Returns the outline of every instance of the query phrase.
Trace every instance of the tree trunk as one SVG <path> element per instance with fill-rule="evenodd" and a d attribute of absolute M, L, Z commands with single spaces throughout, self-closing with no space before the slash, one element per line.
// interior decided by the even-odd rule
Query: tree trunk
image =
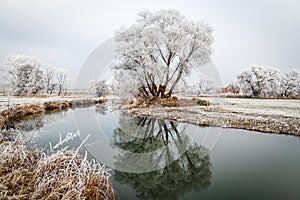
<path fill-rule="evenodd" d="M 159 84 L 158 95 L 159 96 L 162 98 L 165 98 L 165 94 L 166 86 L 160 85 Z"/>
<path fill-rule="evenodd" d="M 183 73 L 183 67 L 182 67 L 179 72 L 177 77 L 175 81 L 171 87 L 168 93 L 171 97 L 172 93 L 172 92 L 179 81 Z"/>
<path fill-rule="evenodd" d="M 59 87 L 58 96 L 60 96 L 62 89 L 63 88 Z"/>
<path fill-rule="evenodd" d="M 155 83 L 152 83 L 151 90 L 151 94 L 155 97 L 156 97 L 160 94 L 157 92 L 157 87 Z"/>
<path fill-rule="evenodd" d="M 165 98 L 170 98 L 172 95 L 172 90 L 170 90 L 166 95 L 165 93 Z"/>
<path fill-rule="evenodd" d="M 140 93 L 140 96 L 143 98 L 149 98 L 149 94 L 145 87 L 146 86 L 143 86 L 139 88 L 138 89 Z"/>
<path fill-rule="evenodd" d="M 54 86 L 52 85 L 49 91 L 49 93 L 51 96 L 54 90 Z"/>

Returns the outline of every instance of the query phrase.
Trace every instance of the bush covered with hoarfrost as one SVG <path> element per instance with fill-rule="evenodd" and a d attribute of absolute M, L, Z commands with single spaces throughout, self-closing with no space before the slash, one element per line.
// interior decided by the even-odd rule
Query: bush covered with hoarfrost
<path fill-rule="evenodd" d="M 78 151 L 70 150 L 61 150 L 53 151 L 49 154 L 45 154 L 41 150 L 28 147 L 25 143 L 18 140 L 10 141 L 0 140 L 0 199 L 86 199 L 115 199 L 115 193 L 109 180 L 110 175 L 99 162 L 93 160 L 89 161 L 84 157 L 78 154 Z"/>

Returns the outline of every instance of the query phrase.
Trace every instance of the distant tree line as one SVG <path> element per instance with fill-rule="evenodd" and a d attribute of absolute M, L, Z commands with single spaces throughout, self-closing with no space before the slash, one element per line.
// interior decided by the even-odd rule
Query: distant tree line
<path fill-rule="evenodd" d="M 253 66 L 238 74 L 237 76 L 236 91 L 239 93 L 242 88 L 244 90 L 243 93 L 252 97 L 273 98 L 294 98 L 300 96 L 300 71 L 296 69 L 289 72 L 283 73 L 276 69 L 271 67 L 257 66 Z"/>
<path fill-rule="evenodd" d="M 282 73 L 277 69 L 269 67 L 257 66 L 253 66 L 239 73 L 236 77 L 236 81 L 235 81 L 223 88 L 220 86 L 216 85 L 215 80 L 203 74 L 199 74 L 199 81 L 192 83 L 183 81 L 183 84 L 174 89 L 174 92 L 189 95 L 220 95 L 221 93 L 230 94 L 241 97 L 268 98 L 296 98 L 300 97 L 300 70 L 294 69 L 289 72 Z M 132 99 L 131 93 L 137 86 L 132 78 L 133 77 L 128 77 L 121 75 L 123 76 L 118 76 L 112 81 L 98 80 L 90 81 L 90 90 L 98 97 L 102 97 L 106 95 L 117 95 L 126 99 Z"/>
<path fill-rule="evenodd" d="M 7 56 L 1 67 L 1 71 L 3 71 L 3 75 L 6 80 L 10 83 L 14 95 L 22 95 L 29 96 L 27 95 L 47 94 L 51 95 L 55 93 L 58 95 L 66 94 L 69 87 L 71 83 L 71 79 L 66 69 L 51 66 L 44 63 L 36 57 L 23 55 L 10 55 L 12 56 Z"/>
<path fill-rule="evenodd" d="M 214 80 L 202 74 L 199 75 L 199 80 L 197 83 L 185 85 L 185 89 L 181 89 L 180 91 L 186 94 L 209 95 L 216 95 L 220 93 L 227 93 L 240 96 L 260 98 L 295 98 L 300 97 L 300 71 L 294 68 L 292 71 L 284 73 L 277 69 L 271 67 L 257 66 L 251 66 L 250 68 L 246 69 L 238 74 L 235 81 L 223 88 L 216 85 Z"/>
<path fill-rule="evenodd" d="M 99 97 L 103 97 L 109 94 L 110 92 L 109 84 L 104 80 L 91 80 L 89 83 L 89 88 L 91 91 L 91 92 L 95 94 L 95 96 Z"/>

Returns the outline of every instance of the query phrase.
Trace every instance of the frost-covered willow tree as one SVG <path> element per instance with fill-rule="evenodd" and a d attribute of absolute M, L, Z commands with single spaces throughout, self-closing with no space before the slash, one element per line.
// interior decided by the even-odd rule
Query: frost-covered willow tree
<path fill-rule="evenodd" d="M 13 86 L 13 90 L 14 94 L 19 95 L 32 95 L 36 94 L 42 90 L 44 86 L 43 83 L 43 71 L 41 70 L 42 62 L 35 57 L 23 55 L 13 55 L 11 56 L 7 56 L 3 64 L 4 76 L 11 84 Z"/>
<path fill-rule="evenodd" d="M 45 72 L 45 76 L 44 74 L 45 81 L 46 93 L 51 95 L 53 92 L 55 88 L 56 84 L 54 79 L 55 75 L 55 68 L 52 66 L 48 65 L 47 67 L 46 65 Z"/>
<path fill-rule="evenodd" d="M 290 97 L 294 98 L 295 97 L 300 96 L 300 71 L 296 69 L 291 70 L 293 71 L 284 74 L 282 81 L 282 97 Z"/>
<path fill-rule="evenodd" d="M 126 82 L 130 85 L 122 84 L 125 90 L 130 88 L 130 93 L 144 98 L 161 97 L 170 97 L 179 81 L 189 74 L 191 68 L 200 66 L 210 61 L 210 56 L 212 52 L 213 30 L 210 25 L 202 22 L 196 22 L 189 20 L 179 12 L 175 10 L 162 10 L 154 12 L 144 11 L 138 14 L 138 18 L 134 24 L 128 28 L 123 28 L 118 31 L 115 36 L 117 45 L 117 57 L 113 66 L 120 79 L 123 75 L 131 80 Z"/>
<path fill-rule="evenodd" d="M 93 94 L 94 92 L 97 97 L 102 97 L 108 94 L 109 92 L 109 87 L 106 81 L 104 80 L 91 80 L 89 83 L 89 89 L 92 90 Z"/>
<path fill-rule="evenodd" d="M 215 94 L 217 91 L 216 83 L 215 82 L 212 78 L 202 75 L 201 74 L 201 78 L 198 84 L 198 94 Z"/>
<path fill-rule="evenodd" d="M 250 91 L 252 96 L 255 97 L 279 97 L 282 92 L 281 84 L 282 80 L 282 77 L 278 69 L 273 68 L 269 67 L 259 66 L 253 66 L 250 68 L 245 70 L 239 74 L 237 76 L 238 81 L 240 82 L 241 86 Z"/>
<path fill-rule="evenodd" d="M 67 90 L 68 88 L 71 83 L 71 78 L 68 74 L 68 70 L 67 70 L 63 68 L 56 68 L 55 72 L 56 78 L 56 86 L 57 84 L 58 92 L 57 94 L 59 97 L 64 90 L 65 96 L 67 92 Z"/>

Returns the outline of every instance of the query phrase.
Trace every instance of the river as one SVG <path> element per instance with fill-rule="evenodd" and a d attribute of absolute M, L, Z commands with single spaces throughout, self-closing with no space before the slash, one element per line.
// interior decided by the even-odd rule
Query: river
<path fill-rule="evenodd" d="M 34 141 L 40 148 L 49 149 L 49 143 L 54 145 L 69 132 L 75 132 L 79 130 L 81 136 L 74 139 L 67 144 L 71 148 L 77 148 L 84 140 L 84 147 L 81 152 L 87 152 L 89 159 L 96 159 L 111 169 L 111 181 L 116 191 L 119 199 L 239 199 L 299 199 L 300 195 L 299 185 L 300 181 L 300 137 L 262 133 L 237 129 L 225 129 L 214 127 L 203 127 L 161 119 L 129 116 L 122 113 L 111 103 L 106 103 L 87 108 L 78 108 L 74 110 L 46 115 L 38 119 L 22 122 L 16 126 L 23 132 L 34 132 L 36 136 Z"/>

